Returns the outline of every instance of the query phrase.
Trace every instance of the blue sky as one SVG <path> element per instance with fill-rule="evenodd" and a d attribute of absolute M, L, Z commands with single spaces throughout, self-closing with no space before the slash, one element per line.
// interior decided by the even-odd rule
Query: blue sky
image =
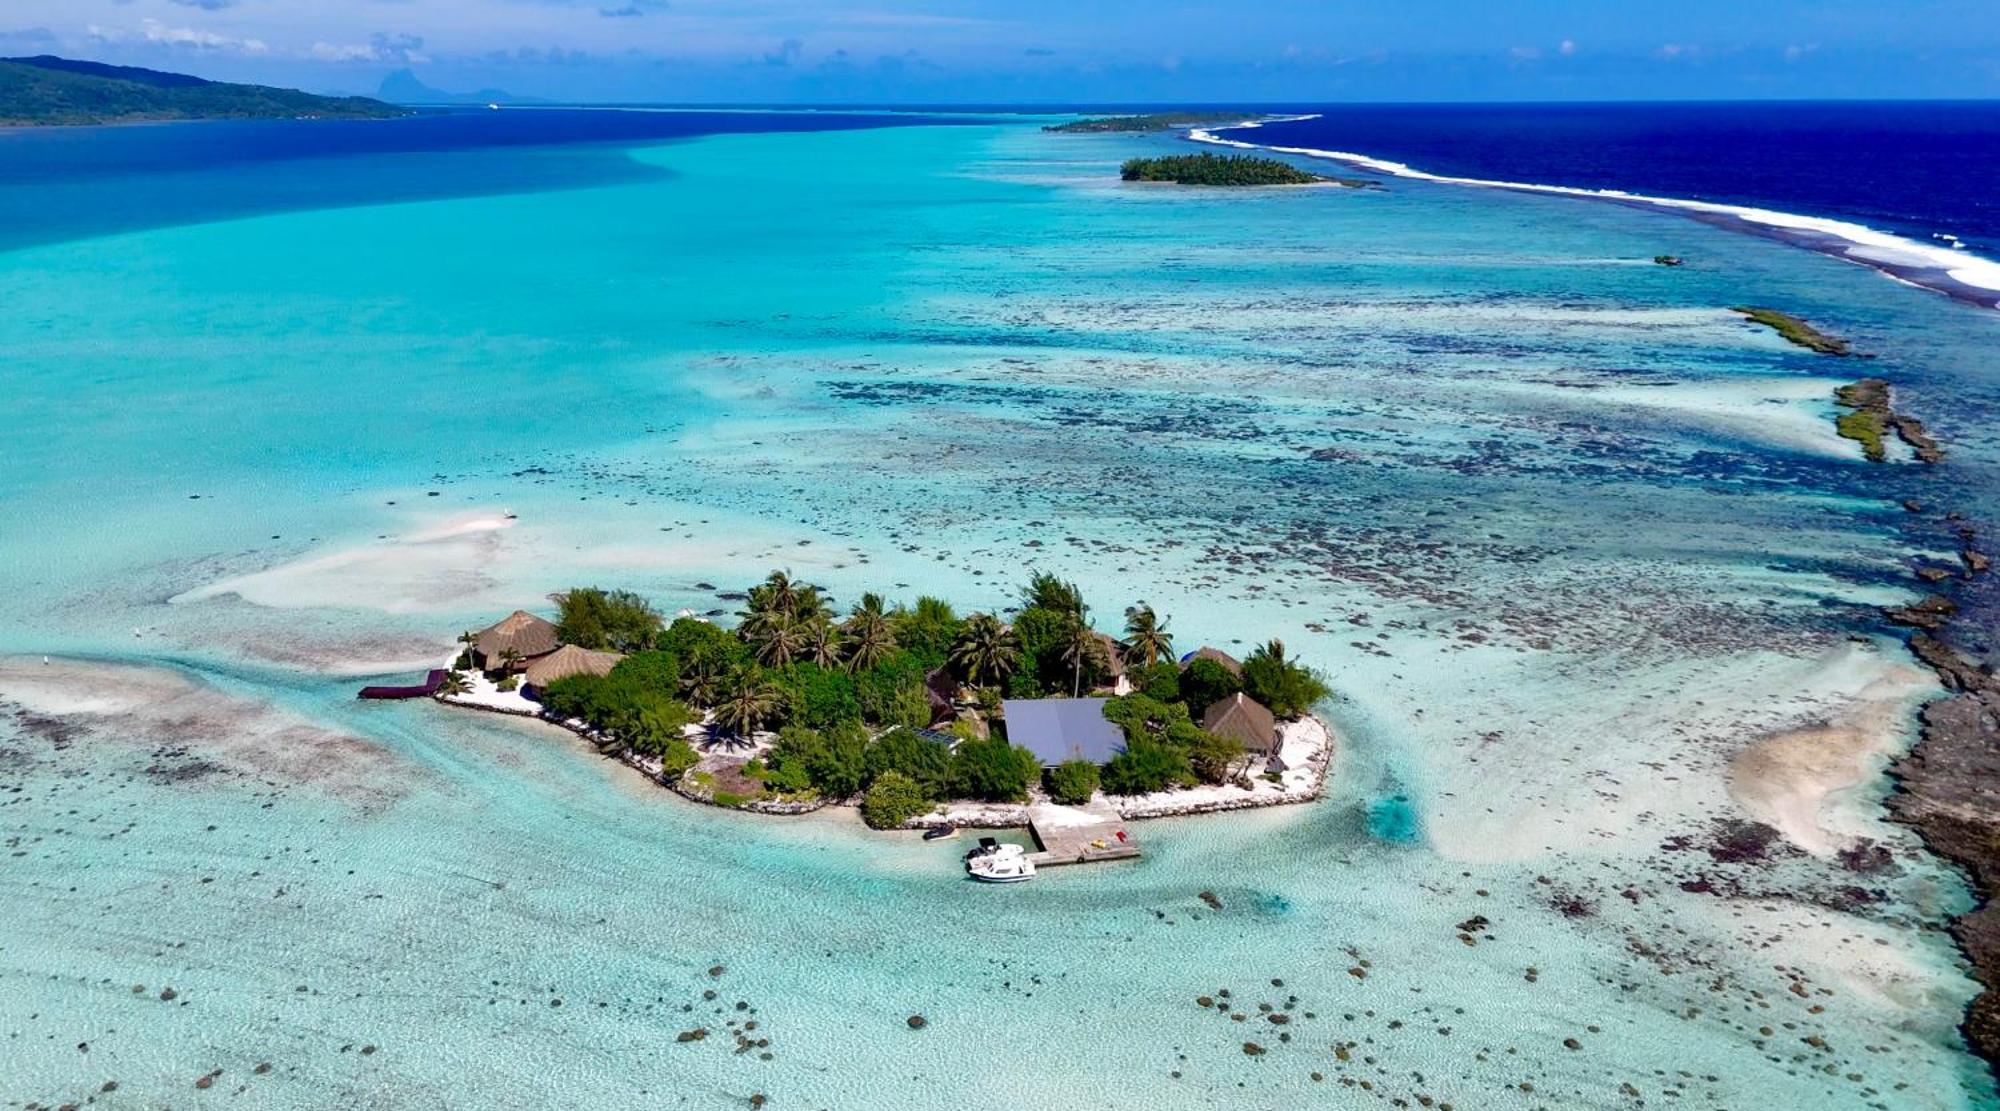
<path fill-rule="evenodd" d="M 489 87 L 550 99 L 739 102 L 1107 102 L 1652 99 L 1806 97 L 2000 97 L 2000 0 L 1594 0 L 1151 0 L 312 0 L 0 0 L 0 54 L 54 53 L 330 91 L 373 91 L 389 71 L 409 67 L 428 85 L 457 91 Z"/>

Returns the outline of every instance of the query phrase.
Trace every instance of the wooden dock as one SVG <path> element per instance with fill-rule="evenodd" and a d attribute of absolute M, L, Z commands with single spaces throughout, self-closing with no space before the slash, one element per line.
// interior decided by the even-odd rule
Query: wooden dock
<path fill-rule="evenodd" d="M 1123 818 L 1100 797 L 1084 807 L 1067 807 L 1045 802 L 1029 807 L 1029 831 L 1041 851 L 1028 856 L 1037 868 L 1135 858 L 1141 854 L 1138 844 L 1127 829 Z"/>

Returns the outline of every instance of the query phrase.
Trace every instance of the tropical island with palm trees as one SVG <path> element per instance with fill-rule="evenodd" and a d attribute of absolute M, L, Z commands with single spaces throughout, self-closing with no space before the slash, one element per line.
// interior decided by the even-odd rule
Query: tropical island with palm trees
<path fill-rule="evenodd" d="M 1334 748 L 1332 734 L 1312 709 L 1332 695 L 1326 680 L 1271 640 L 1239 660 L 1208 646 L 1177 657 L 1168 622 L 1143 603 L 1125 609 L 1122 638 L 1096 630 L 1078 587 L 1049 573 L 1033 573 L 1008 621 L 989 611 L 960 616 L 949 602 L 931 596 L 897 606 L 870 592 L 839 617 L 822 589 L 779 570 L 739 596 L 745 605 L 733 630 L 686 612 L 669 622 L 636 593 L 582 587 L 557 595 L 554 621 L 519 611 L 486 629 L 462 634 L 463 651 L 429 688 L 442 702 L 539 717 L 563 726 L 686 797 L 712 805 L 765 813 L 798 813 L 851 803 L 874 829 L 1022 825 L 1028 803 L 1108 806 L 1127 819 L 1308 801 L 1318 796 Z"/>

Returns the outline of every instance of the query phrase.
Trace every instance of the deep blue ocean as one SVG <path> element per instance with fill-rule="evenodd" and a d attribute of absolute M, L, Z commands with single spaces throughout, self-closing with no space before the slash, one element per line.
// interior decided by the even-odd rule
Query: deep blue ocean
<path fill-rule="evenodd" d="M 1315 119 L 1269 125 L 1243 137 L 1264 144 L 1330 149 L 1397 161 L 1431 173 L 1538 184 L 1613 189 L 1853 220 L 1922 241 L 1946 232 L 1989 254 L 2000 247 L 2000 101 L 1910 102 L 1292 106 L 1284 110 L 1319 114 Z"/>

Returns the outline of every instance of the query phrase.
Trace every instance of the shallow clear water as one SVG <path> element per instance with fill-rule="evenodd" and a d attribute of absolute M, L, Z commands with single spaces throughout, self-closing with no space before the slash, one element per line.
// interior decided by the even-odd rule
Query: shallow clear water
<path fill-rule="evenodd" d="M 1361 1105 L 1423 1095 L 1459 1106 L 1990 1107 L 1991 1084 L 1953 1029 L 1971 984 L 1938 926 L 1965 892 L 1879 813 L 1879 748 L 1818 817 L 1840 844 L 1879 843 L 1892 865 L 1872 872 L 1782 846 L 1760 863 L 1722 860 L 1717 823 L 1752 816 L 1731 789 L 1730 758 L 1765 732 L 1877 714 L 1882 744 L 1899 744 L 1927 687 L 1872 614 L 1907 593 L 1914 554 L 1950 551 L 1943 523 L 1895 507 L 1911 493 L 1991 521 L 1999 319 L 1826 258 L 1653 212 L 1423 185 L 1225 195 L 1118 187 L 1115 163 L 1166 139 L 1052 137 L 1024 125 L 716 136 L 624 151 L 635 172 L 543 191 L 308 209 L 34 245 L 0 254 L 0 383 L 11 403 L 1 442 L 0 679 L 8 853 L 0 873 L 0 1096 L 60 1104 L 119 1081 L 99 1103 L 178 1106 L 246 1088 L 262 1106 L 740 1106 L 755 1092 L 780 1107 Z M 848 815 L 761 822 L 689 807 L 553 732 L 428 705 L 357 705 L 350 674 L 414 669 L 491 615 L 584 580 L 643 589 L 666 608 L 727 609 L 716 596 L 782 564 L 850 598 L 866 586 L 1001 606 L 1032 565 L 1077 578 L 1100 615 L 1149 600 L 1183 644 L 1237 648 L 1275 634 L 1332 675 L 1343 747 L 1327 799 L 1306 809 L 1145 825 L 1145 859 L 992 891 L 963 882 L 951 847 L 865 834 Z M 1955 447 L 1947 468 L 1868 467 L 1831 432 L 1831 387 L 1866 372 L 1887 375 Z M 1880 357 L 1861 365 L 1816 360 L 1727 312 L 1744 301 L 1786 306 Z M 402 174 L 392 155 L 298 168 L 299 173 Z M 530 147 L 521 158 L 604 160 L 596 147 Z M 1194 1004 L 1227 986 L 1245 1022 Z M 409 154 L 473 170 L 503 154 Z M 729 1020 L 772 1044 L 737 1055 Z M 1255 1009 L 1297 998 L 1286 1026 Z"/>

